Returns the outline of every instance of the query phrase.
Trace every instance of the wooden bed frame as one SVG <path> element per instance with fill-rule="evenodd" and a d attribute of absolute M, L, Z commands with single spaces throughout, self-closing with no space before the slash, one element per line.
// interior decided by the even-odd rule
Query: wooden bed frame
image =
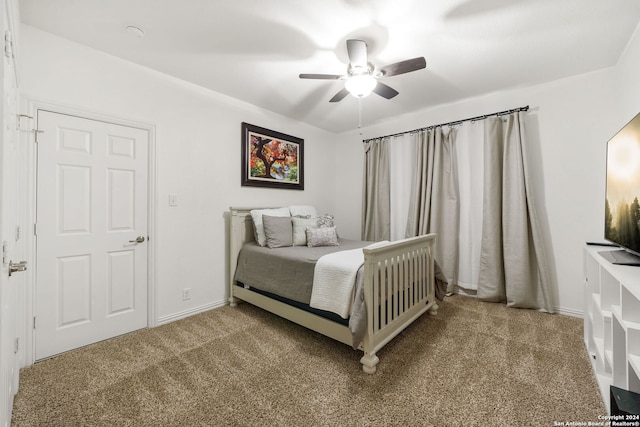
<path fill-rule="evenodd" d="M 433 247 L 436 235 L 430 234 L 388 243 L 372 249 L 364 248 L 364 292 L 367 311 L 367 324 L 365 337 L 359 348 L 365 353 L 361 360 L 364 372 L 374 374 L 379 360 L 375 353 L 425 312 L 435 315 L 438 308 L 435 298 Z M 257 208 L 245 208 L 231 207 L 229 222 L 229 290 L 230 294 L 229 303 L 233 307 L 241 300 L 252 304 L 345 344 L 352 345 L 352 336 L 349 327 L 335 322 L 252 291 L 235 285 L 233 280 L 237 264 L 238 254 L 243 244 L 254 240 L 253 226 L 250 211 Z"/>

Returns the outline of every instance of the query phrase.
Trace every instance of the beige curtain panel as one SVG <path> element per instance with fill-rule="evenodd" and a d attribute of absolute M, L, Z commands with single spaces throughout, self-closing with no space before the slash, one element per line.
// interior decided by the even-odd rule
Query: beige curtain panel
<path fill-rule="evenodd" d="M 478 297 L 484 300 L 502 302 L 506 301 L 508 306 L 539 309 L 549 312 L 554 311 L 552 290 L 548 272 L 548 263 L 542 239 L 542 232 L 532 198 L 529 183 L 526 152 L 524 117 L 524 111 L 500 117 L 492 117 L 485 120 L 484 165 L 485 163 L 483 226 L 481 253 L 480 285 L 478 289 Z"/>
<path fill-rule="evenodd" d="M 390 196 L 389 137 L 364 142 L 365 151 L 363 189 L 363 203 L 362 240 L 373 241 L 390 240 Z"/>
<path fill-rule="evenodd" d="M 524 111 L 484 119 L 484 141 L 468 141 L 483 145 L 483 177 L 483 209 L 476 214 L 482 215 L 482 232 L 479 265 L 479 276 L 476 294 L 478 298 L 488 301 L 503 302 L 509 306 L 536 309 L 548 312 L 554 312 L 553 293 L 539 220 L 532 198 L 527 165 Z M 456 142 L 461 133 L 456 126 L 438 126 L 420 131 L 416 149 L 413 180 L 407 222 L 407 237 L 428 233 L 437 233 L 436 259 L 447 276 L 452 291 L 457 283 L 460 252 L 460 246 L 469 243 L 460 241 L 460 214 L 459 173 L 455 154 Z M 388 239 L 390 227 L 389 210 L 389 160 L 389 137 L 365 142 L 365 160 L 363 226 L 362 235 L 365 240 Z"/>

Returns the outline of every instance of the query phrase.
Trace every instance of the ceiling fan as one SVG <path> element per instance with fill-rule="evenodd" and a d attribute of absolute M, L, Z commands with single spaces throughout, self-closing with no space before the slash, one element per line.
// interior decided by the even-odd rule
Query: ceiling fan
<path fill-rule="evenodd" d="M 360 98 L 367 96 L 373 92 L 387 99 L 391 99 L 399 94 L 396 90 L 377 80 L 383 77 L 389 77 L 422 69 L 426 67 L 426 61 L 424 57 L 418 57 L 390 64 L 378 69 L 372 63 L 368 62 L 367 53 L 367 45 L 365 41 L 356 39 L 348 39 L 346 42 L 349 61 L 346 75 L 322 74 L 299 74 L 300 79 L 346 80 L 345 87 L 333 96 L 329 102 L 337 102 L 342 100 L 350 93 L 354 96 Z"/>

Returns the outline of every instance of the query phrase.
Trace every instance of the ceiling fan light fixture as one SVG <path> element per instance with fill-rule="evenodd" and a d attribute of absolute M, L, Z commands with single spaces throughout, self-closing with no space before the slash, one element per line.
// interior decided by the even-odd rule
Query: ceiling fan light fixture
<path fill-rule="evenodd" d="M 356 39 L 348 39 L 346 44 L 349 61 L 346 75 L 326 74 L 300 74 L 298 78 L 305 79 L 338 80 L 345 80 L 344 86 L 328 101 L 332 103 L 341 101 L 350 94 L 357 98 L 364 98 L 373 92 L 385 99 L 391 99 L 398 95 L 398 91 L 378 80 L 382 78 L 404 74 L 426 68 L 426 61 L 424 57 L 418 57 L 389 64 L 379 69 L 367 60 L 367 45 L 365 41 Z"/>
<path fill-rule="evenodd" d="M 368 96 L 372 92 L 375 87 L 377 83 L 376 79 L 373 76 L 366 74 L 362 75 L 354 75 L 348 78 L 345 84 L 345 88 L 355 97 L 360 98 Z"/>

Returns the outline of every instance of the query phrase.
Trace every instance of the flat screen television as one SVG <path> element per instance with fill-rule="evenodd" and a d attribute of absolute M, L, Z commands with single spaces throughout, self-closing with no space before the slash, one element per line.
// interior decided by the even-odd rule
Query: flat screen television
<path fill-rule="evenodd" d="M 640 112 L 607 142 L 606 182 L 605 201 L 605 220 L 604 235 L 605 239 L 619 246 L 620 250 L 599 252 L 600 254 L 615 264 L 632 265 L 640 265 Z"/>

